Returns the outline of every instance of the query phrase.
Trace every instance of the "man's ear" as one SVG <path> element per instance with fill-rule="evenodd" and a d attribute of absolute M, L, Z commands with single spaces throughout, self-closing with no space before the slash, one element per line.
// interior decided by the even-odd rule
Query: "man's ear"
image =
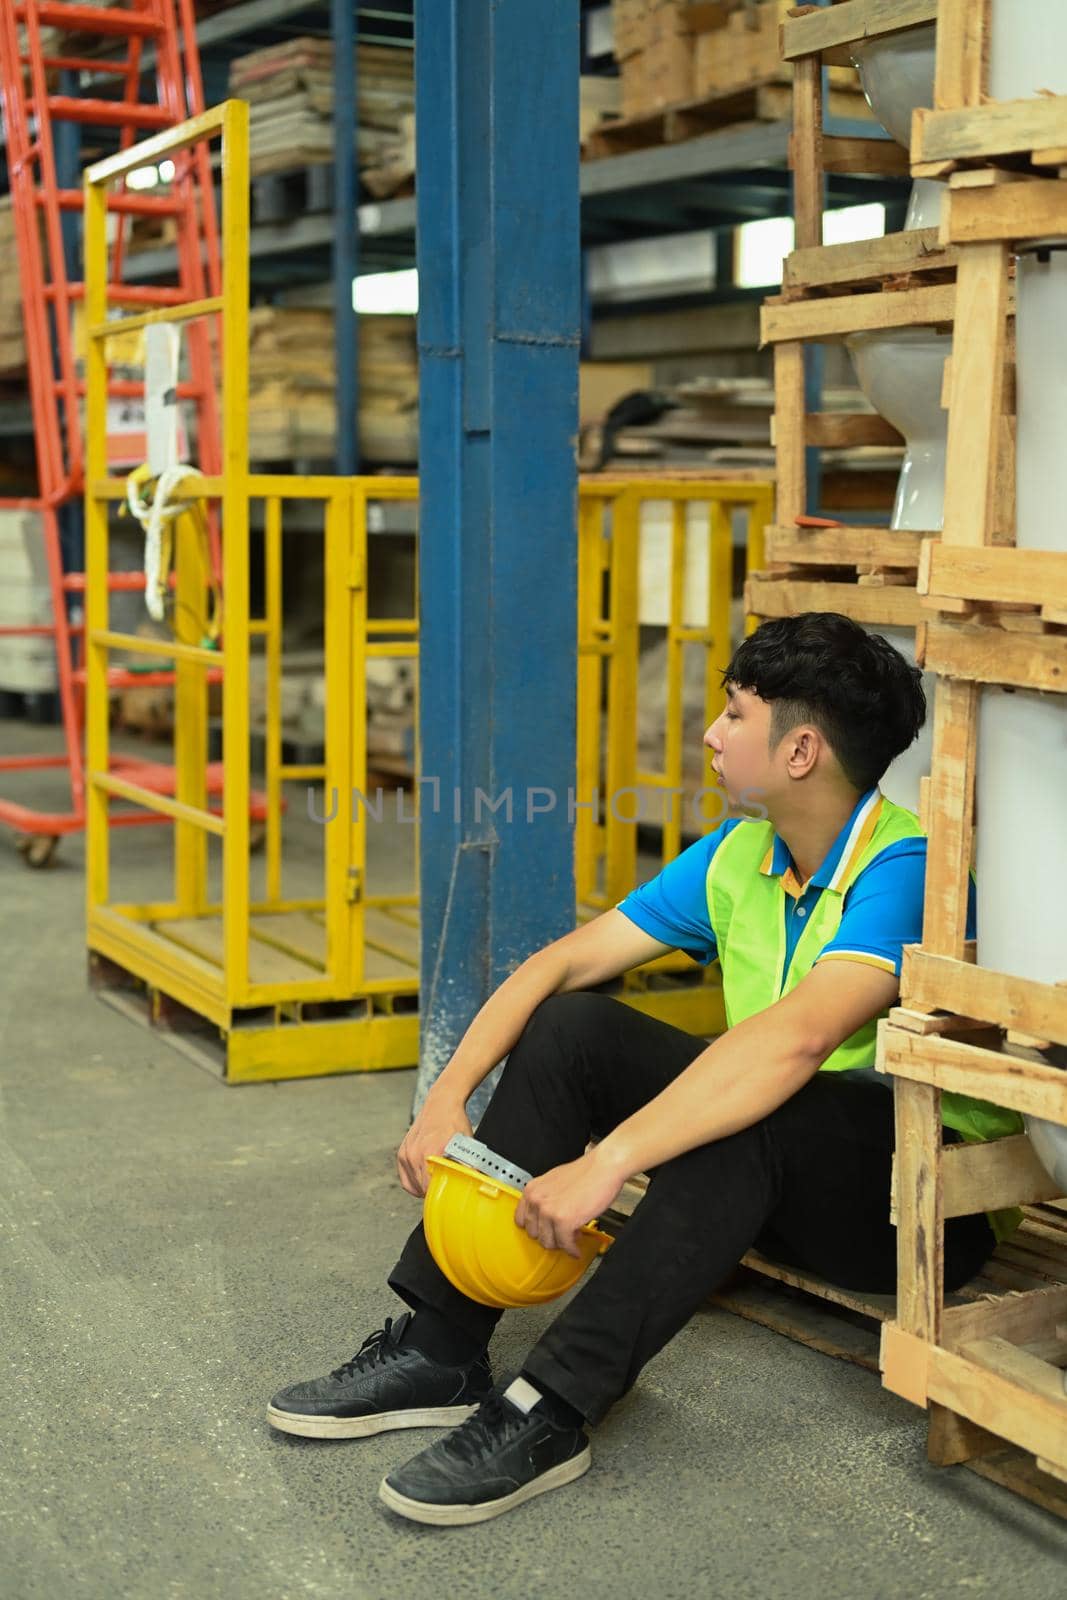
<path fill-rule="evenodd" d="M 797 778 L 806 776 L 813 770 L 822 745 L 822 738 L 817 729 L 809 725 L 802 724 L 793 729 L 789 736 L 789 749 L 787 753 L 787 765 L 790 776 Z"/>

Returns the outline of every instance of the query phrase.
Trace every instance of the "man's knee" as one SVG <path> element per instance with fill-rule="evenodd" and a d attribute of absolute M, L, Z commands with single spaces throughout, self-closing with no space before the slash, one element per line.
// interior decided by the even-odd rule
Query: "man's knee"
<path fill-rule="evenodd" d="M 620 1004 L 607 996 L 584 991 L 573 991 L 549 995 L 532 1012 L 509 1057 L 509 1066 L 514 1061 L 535 1061 L 540 1066 L 553 1060 L 571 1062 L 585 1040 L 602 1034 L 607 1018 L 607 1010 Z"/>

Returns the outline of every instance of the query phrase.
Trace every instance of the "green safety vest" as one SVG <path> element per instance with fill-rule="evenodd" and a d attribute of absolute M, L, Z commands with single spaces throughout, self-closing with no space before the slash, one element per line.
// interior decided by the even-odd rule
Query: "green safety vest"
<path fill-rule="evenodd" d="M 834 886 L 824 888 L 814 904 L 786 971 L 785 890 L 777 876 L 764 871 L 776 837 L 771 822 L 747 819 L 728 833 L 712 855 L 706 878 L 708 914 L 718 949 L 727 1022 L 730 1027 L 764 1010 L 797 987 L 838 931 L 847 891 L 862 872 L 888 845 L 923 833 L 914 813 L 880 796 L 856 838 L 846 843 L 846 854 L 834 875 Z M 955 1092 L 941 1092 L 942 1124 L 957 1131 L 966 1142 L 981 1142 L 1024 1131 L 1020 1114 Z M 879 1018 L 871 1019 L 846 1040 L 822 1063 L 821 1072 L 874 1066 Z M 1017 1208 L 986 1213 L 999 1241 L 1018 1226 L 1024 1214 Z"/>

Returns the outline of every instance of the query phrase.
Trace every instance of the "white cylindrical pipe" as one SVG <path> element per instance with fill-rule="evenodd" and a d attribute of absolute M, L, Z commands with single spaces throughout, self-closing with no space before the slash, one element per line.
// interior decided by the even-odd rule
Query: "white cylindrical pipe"
<path fill-rule="evenodd" d="M 1067 303 L 1067 248 L 1036 253 L 1028 252 L 1018 257 L 1016 283 L 1016 543 L 1019 548 L 1067 551 Z"/>
<path fill-rule="evenodd" d="M 852 334 L 846 340 L 861 388 L 876 410 L 904 435 L 906 448 L 890 524 L 891 528 L 938 532 L 943 524 L 945 460 L 947 436 L 947 414 L 940 405 L 944 361 L 951 352 L 952 336 L 924 327 Z"/>
<path fill-rule="evenodd" d="M 979 717 L 977 779 L 978 848 L 976 866 L 978 886 L 978 965 L 1049 984 L 1067 980 L 1067 919 L 1063 903 L 1067 883 L 1067 817 L 1067 696 L 992 687 L 982 690 Z"/>
<path fill-rule="evenodd" d="M 1067 92 L 1067 8 L 1060 0 L 993 0 L 991 17 L 989 63 L 989 93 L 993 99 L 1020 99 Z"/>
<path fill-rule="evenodd" d="M 920 779 L 930 773 L 935 676 L 932 672 L 923 672 L 923 687 L 927 701 L 927 719 L 916 741 L 893 761 L 879 784 L 883 794 L 894 803 L 918 813 L 920 796 Z M 864 625 L 866 633 L 880 635 L 901 652 L 911 664 L 915 665 L 915 633 L 913 629 L 894 626 Z"/>
<path fill-rule="evenodd" d="M 983 689 L 980 713 L 977 778 L 978 836 L 978 964 L 1044 983 L 1067 982 L 1067 939 L 1063 909 L 1067 892 L 1067 695 Z M 1031 244 L 1018 258 L 1016 286 L 1016 543 L 1019 548 L 1067 551 L 1064 498 L 1067 487 L 1067 383 L 1067 240 L 1058 240 L 1055 248 L 1036 251 Z M 1062 0 L 1027 0 L 1023 19 L 1017 0 L 994 0 L 991 22 L 990 94 L 999 101 L 1067 93 L 1067 9 Z M 1024 1123 L 1039 1158 L 1061 1186 L 1067 1185 L 1067 1126 L 1027 1116 Z"/>

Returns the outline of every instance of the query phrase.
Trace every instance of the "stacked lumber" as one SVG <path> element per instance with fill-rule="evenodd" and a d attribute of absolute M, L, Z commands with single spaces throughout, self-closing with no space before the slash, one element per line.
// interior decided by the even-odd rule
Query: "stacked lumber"
<path fill-rule="evenodd" d="M 335 362 L 334 319 L 331 311 L 260 306 L 250 315 L 249 454 L 253 461 L 329 458 L 336 449 Z M 418 453 L 418 378 L 414 318 L 402 316 L 370 316 L 359 319 L 360 452 L 367 460 L 396 464 L 412 464 Z"/>
<path fill-rule="evenodd" d="M 334 54 L 332 41 L 307 36 L 259 50 L 235 59 L 230 68 L 229 93 L 250 103 L 250 171 L 255 176 L 332 161 L 334 152 L 333 103 Z M 357 52 L 358 116 L 357 145 L 360 168 L 376 168 L 408 134 L 403 120 L 415 115 L 412 51 L 394 47 L 360 45 Z"/>
<path fill-rule="evenodd" d="M 22 303 L 14 222 L 10 195 L 0 199 L 0 259 L 7 264 L 7 270 L 0 274 L 0 377 L 22 376 L 26 368 L 26 353 L 23 328 Z"/>
<path fill-rule="evenodd" d="M 646 386 L 647 407 L 633 406 L 639 417 L 643 408 L 652 414 L 646 419 L 625 420 L 626 402 L 620 408 L 624 421 L 618 426 L 618 414 L 587 421 L 582 434 L 582 470 L 659 472 L 665 475 L 686 469 L 750 471 L 773 476 L 775 460 L 771 428 L 775 394 L 770 377 L 704 377 L 670 386 Z M 902 453 L 900 446 L 842 445 L 824 453 L 824 468 L 841 486 L 838 491 L 847 498 L 871 489 L 884 498 L 887 487 L 895 480 Z M 853 387 L 826 389 L 823 402 L 826 411 L 848 416 L 858 412 L 874 415 L 864 397 Z"/>

